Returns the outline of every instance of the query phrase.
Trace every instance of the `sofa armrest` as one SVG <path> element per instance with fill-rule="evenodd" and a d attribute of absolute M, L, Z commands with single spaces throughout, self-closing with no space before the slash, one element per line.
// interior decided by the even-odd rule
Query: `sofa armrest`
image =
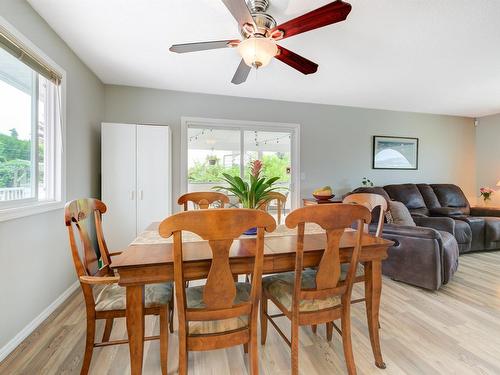
<path fill-rule="evenodd" d="M 433 208 L 429 209 L 430 215 L 439 217 L 442 216 L 447 216 L 462 215 L 464 214 L 463 210 L 457 207 L 439 207 L 437 208 Z"/>
<path fill-rule="evenodd" d="M 413 217 L 413 218 L 418 227 L 426 227 L 441 231 L 447 232 L 453 235 L 455 234 L 455 222 L 452 218 L 446 217 Z"/>
<path fill-rule="evenodd" d="M 388 250 L 388 258 L 383 261 L 382 266 L 382 270 L 383 274 L 393 279 L 431 290 L 437 290 L 443 283 L 442 270 L 443 248 L 441 233 L 431 228 L 387 224 L 384 228 L 382 235 L 383 238 L 395 242 Z"/>
<path fill-rule="evenodd" d="M 500 208 L 486 207 L 471 207 L 470 210 L 470 215 L 473 216 L 500 217 Z"/>
<path fill-rule="evenodd" d="M 431 228 L 415 226 L 408 226 L 393 224 L 385 224 L 383 230 L 383 234 L 392 235 L 397 235 L 405 237 L 440 240 L 441 238 L 440 234 L 435 230 Z M 371 224 L 369 228 L 370 232 L 376 232 L 377 224 Z"/>

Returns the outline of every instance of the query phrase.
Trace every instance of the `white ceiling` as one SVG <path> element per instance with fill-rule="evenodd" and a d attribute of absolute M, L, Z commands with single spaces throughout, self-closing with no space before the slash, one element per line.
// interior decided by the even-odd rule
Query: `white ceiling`
<path fill-rule="evenodd" d="M 475 117 L 500 112 L 500 0 L 350 0 L 353 8 L 347 21 L 286 39 L 280 44 L 318 63 L 320 68 L 315 75 L 305 76 L 276 60 L 258 72 L 253 71 L 245 84 L 237 86 L 229 83 L 240 59 L 235 49 L 206 51 L 189 54 L 175 54 L 168 51 L 170 44 L 226 39 L 239 37 L 237 24 L 220 0 L 27 0 L 104 83 L 260 98 L 420 112 L 460 115 Z M 280 23 L 325 4 L 329 0 L 272 0 L 270 12 Z"/>

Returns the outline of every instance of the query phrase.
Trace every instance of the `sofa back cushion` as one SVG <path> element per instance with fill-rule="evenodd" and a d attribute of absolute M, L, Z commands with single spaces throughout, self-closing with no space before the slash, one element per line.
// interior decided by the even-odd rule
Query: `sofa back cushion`
<path fill-rule="evenodd" d="M 396 184 L 394 185 L 388 185 L 384 186 L 384 189 L 388 194 L 392 200 L 398 201 L 403 203 L 409 210 L 425 211 L 421 213 L 425 213 L 426 209 L 426 205 L 424 199 L 422 195 L 415 184 Z"/>
<path fill-rule="evenodd" d="M 435 193 L 442 207 L 451 207 L 460 209 L 463 215 L 470 215 L 470 208 L 469 203 L 463 192 L 459 186 L 451 184 L 430 184 Z"/>
<path fill-rule="evenodd" d="M 417 187 L 422 195 L 424 199 L 426 206 L 429 210 L 432 209 L 440 208 L 441 206 L 437 197 L 432 188 L 429 184 L 417 184 Z"/>

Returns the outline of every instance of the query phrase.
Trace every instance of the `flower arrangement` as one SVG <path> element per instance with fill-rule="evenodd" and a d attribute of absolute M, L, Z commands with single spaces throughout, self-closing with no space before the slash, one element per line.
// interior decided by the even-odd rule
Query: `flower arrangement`
<path fill-rule="evenodd" d="M 281 177 L 273 177 L 271 178 L 261 177 L 262 168 L 263 166 L 262 161 L 256 160 L 251 163 L 249 181 L 245 181 L 238 176 L 233 176 L 223 172 L 223 179 L 230 187 L 218 186 L 213 187 L 213 189 L 220 190 L 226 190 L 231 192 L 237 196 L 244 208 L 249 208 L 256 209 L 269 198 L 269 193 L 281 188 L 275 186 L 275 184 Z"/>
<path fill-rule="evenodd" d="M 481 188 L 480 189 L 480 196 L 483 198 L 484 202 L 485 202 L 491 199 L 491 196 L 494 192 L 495 191 L 488 187 L 483 187 Z"/>

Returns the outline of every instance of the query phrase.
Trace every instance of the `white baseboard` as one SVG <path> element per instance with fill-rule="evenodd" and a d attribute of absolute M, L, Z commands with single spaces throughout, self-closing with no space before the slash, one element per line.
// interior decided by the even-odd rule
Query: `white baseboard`
<path fill-rule="evenodd" d="M 46 319 L 79 287 L 79 281 L 76 281 L 54 301 L 26 326 L 13 338 L 4 346 L 0 350 L 0 362 L 4 360 L 20 343 L 24 340 Z"/>

